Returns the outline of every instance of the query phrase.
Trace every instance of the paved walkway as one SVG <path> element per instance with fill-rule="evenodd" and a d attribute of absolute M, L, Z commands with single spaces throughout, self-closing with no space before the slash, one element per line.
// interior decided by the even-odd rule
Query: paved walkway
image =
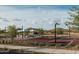
<path fill-rule="evenodd" d="M 33 47 L 22 46 L 18 46 L 8 45 L 0 45 L 0 48 L 4 48 L 15 49 L 25 49 L 23 50 L 27 51 L 40 52 L 45 53 L 49 53 L 50 54 L 52 53 L 55 54 L 53 53 L 58 54 L 78 54 L 79 52 L 78 50 L 69 50 L 61 49 L 57 49 L 45 48 Z"/>

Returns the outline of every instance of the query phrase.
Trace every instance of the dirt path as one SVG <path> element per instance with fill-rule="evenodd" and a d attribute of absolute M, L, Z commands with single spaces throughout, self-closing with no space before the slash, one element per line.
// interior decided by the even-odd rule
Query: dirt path
<path fill-rule="evenodd" d="M 22 46 L 18 46 L 8 45 L 0 45 L 0 48 L 4 48 L 13 49 L 23 49 L 27 51 L 40 52 L 45 53 L 49 53 L 50 54 L 52 53 L 55 54 L 53 53 L 58 54 L 78 54 L 79 52 L 78 50 L 69 50 L 61 49 L 57 49 L 45 48 L 33 47 Z"/>

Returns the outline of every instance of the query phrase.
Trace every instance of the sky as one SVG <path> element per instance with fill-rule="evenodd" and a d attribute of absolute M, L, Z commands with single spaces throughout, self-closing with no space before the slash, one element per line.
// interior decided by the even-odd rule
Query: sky
<path fill-rule="evenodd" d="M 74 7 L 71 5 L 0 5 L 0 28 L 4 28 L 9 26 L 10 25 L 16 25 L 16 27 L 21 27 L 23 24 L 24 29 L 31 27 L 35 28 L 39 28 L 48 29 L 46 30 L 54 28 L 54 23 L 57 22 L 61 24 L 57 26 L 60 27 L 65 28 L 66 26 L 65 27 L 64 22 L 68 21 L 69 19 L 68 20 L 69 16 L 68 12 L 69 12 L 71 7 Z"/>

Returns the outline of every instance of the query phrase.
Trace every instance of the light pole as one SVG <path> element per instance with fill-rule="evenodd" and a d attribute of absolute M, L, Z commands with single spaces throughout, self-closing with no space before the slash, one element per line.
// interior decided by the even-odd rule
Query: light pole
<path fill-rule="evenodd" d="M 58 27 L 56 26 L 60 24 L 56 23 L 55 23 L 55 35 L 54 33 L 55 37 L 54 35 L 55 39 L 55 44 L 56 42 L 57 36 L 56 32 L 57 33 L 56 29 L 57 30 L 56 28 Z"/>
<path fill-rule="evenodd" d="M 6 38 L 6 26 L 5 28 L 5 40 Z"/>
<path fill-rule="evenodd" d="M 22 26 L 22 40 L 23 38 L 23 24 Z"/>
<path fill-rule="evenodd" d="M 71 29 L 70 31 L 70 25 L 69 28 L 69 39 L 71 37 L 70 33 Z"/>
<path fill-rule="evenodd" d="M 70 30 L 71 32 L 70 27 L 70 23 L 66 23 L 67 28 L 68 26 L 68 31 L 69 39 L 71 37 Z"/>

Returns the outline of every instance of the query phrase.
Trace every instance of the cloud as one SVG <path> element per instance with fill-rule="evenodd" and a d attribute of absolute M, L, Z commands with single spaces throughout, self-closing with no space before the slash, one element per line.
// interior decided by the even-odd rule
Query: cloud
<path fill-rule="evenodd" d="M 14 18 L 13 21 L 22 21 L 22 19 L 16 18 Z"/>
<path fill-rule="evenodd" d="M 60 9 L 62 10 L 53 8 L 49 9 L 51 8 L 47 9 L 46 10 L 46 6 L 44 9 L 44 5 L 42 8 L 31 8 L 27 9 L 29 8 L 23 9 L 17 9 L 17 6 L 16 8 L 7 6 L 0 6 L 0 17 L 5 18 L 7 19 L 4 19 L 6 20 L 0 19 L 3 20 L 1 23 L 3 25 L 0 25 L 0 27 L 3 27 L 14 24 L 15 25 L 17 25 L 19 27 L 23 24 L 25 28 L 32 27 L 38 28 L 41 27 L 39 28 L 49 29 L 53 28 L 54 24 L 54 20 L 59 20 L 59 23 L 61 19 L 61 27 L 65 27 L 62 25 L 64 21 L 65 22 L 67 20 L 68 16 L 68 10 L 66 10 Z M 4 23 L 5 20 L 6 22 L 7 22 L 9 23 Z"/>
<path fill-rule="evenodd" d="M 1 20 L 4 22 L 9 22 L 9 20 L 5 19 Z"/>

